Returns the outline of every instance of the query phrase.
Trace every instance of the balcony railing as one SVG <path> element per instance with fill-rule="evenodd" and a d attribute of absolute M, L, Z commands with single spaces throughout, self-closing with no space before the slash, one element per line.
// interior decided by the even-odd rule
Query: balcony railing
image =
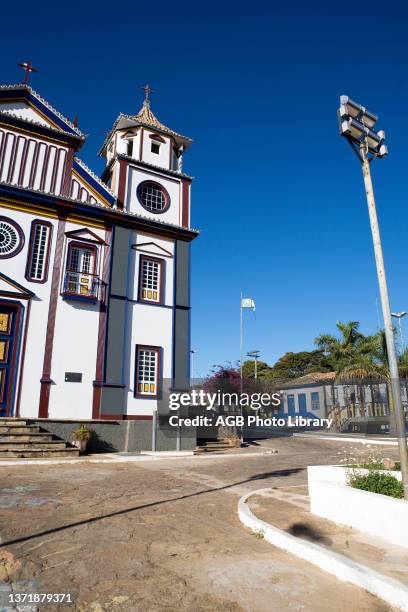
<path fill-rule="evenodd" d="M 102 284 L 98 276 L 98 275 L 82 272 L 66 271 L 65 274 L 62 293 L 64 297 L 76 299 L 81 299 L 89 301 L 97 301 L 102 299 Z"/>

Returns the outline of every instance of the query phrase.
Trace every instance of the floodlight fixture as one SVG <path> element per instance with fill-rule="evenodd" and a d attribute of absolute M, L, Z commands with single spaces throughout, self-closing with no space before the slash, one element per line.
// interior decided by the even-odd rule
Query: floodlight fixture
<path fill-rule="evenodd" d="M 340 98 L 340 109 L 351 118 L 357 119 L 362 122 L 366 126 L 371 129 L 378 120 L 378 116 L 370 112 L 363 106 L 351 100 L 348 96 L 342 95 Z"/>
<path fill-rule="evenodd" d="M 338 111 L 339 125 L 340 133 L 349 140 L 350 144 L 355 148 L 355 144 L 359 146 L 364 145 L 369 153 L 376 157 L 383 157 L 388 154 L 388 149 L 385 143 L 385 132 L 381 130 L 377 132 L 373 128 L 378 119 L 377 115 L 370 112 L 363 106 L 353 101 L 346 96 L 340 96 L 340 107 Z M 359 153 L 356 148 L 356 152 Z"/>

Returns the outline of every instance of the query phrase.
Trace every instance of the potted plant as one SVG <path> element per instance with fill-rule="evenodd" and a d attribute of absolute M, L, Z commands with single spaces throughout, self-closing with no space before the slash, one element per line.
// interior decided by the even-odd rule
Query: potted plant
<path fill-rule="evenodd" d="M 79 449 L 81 453 L 85 452 L 86 450 L 87 443 L 91 437 L 92 433 L 83 423 L 79 427 L 72 432 L 73 440 L 73 444 Z"/>

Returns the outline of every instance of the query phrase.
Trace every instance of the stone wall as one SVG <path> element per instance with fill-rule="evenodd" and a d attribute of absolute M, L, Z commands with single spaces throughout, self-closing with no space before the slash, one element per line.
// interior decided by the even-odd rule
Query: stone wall
<path fill-rule="evenodd" d="M 62 439 L 68 442 L 72 442 L 72 431 L 83 424 L 94 433 L 87 447 L 87 452 L 129 452 L 152 451 L 152 432 L 153 420 L 94 421 L 96 420 L 85 421 L 56 420 L 48 419 L 26 419 L 31 424 L 36 425 Z M 179 450 L 177 446 L 177 429 L 157 423 L 156 434 L 156 451 L 191 450 L 196 449 L 196 429 L 192 427 L 180 428 L 180 439 Z"/>

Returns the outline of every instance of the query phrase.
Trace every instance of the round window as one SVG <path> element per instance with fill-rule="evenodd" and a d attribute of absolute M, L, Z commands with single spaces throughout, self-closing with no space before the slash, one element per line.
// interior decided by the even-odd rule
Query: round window
<path fill-rule="evenodd" d="M 160 184 L 149 181 L 145 181 L 140 184 L 138 188 L 138 199 L 142 206 L 148 211 L 155 214 L 164 212 L 168 209 L 170 202 L 169 196 L 166 190 Z"/>
<path fill-rule="evenodd" d="M 4 217 L 0 217 L 0 258 L 14 257 L 22 248 L 24 243 L 24 236 L 20 227 L 10 219 Z"/>

